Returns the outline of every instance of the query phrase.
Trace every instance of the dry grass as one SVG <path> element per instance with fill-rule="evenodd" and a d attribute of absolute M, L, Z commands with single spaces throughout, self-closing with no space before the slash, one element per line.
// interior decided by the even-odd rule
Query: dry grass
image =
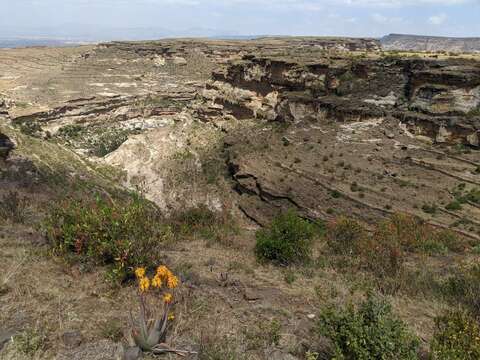
<path fill-rule="evenodd" d="M 316 349 L 316 341 L 307 330 L 315 323 L 306 316 L 314 313 L 327 304 L 341 305 L 362 300 L 366 290 L 358 273 L 354 279 L 338 273 L 329 264 L 291 267 L 296 279 L 290 285 L 285 280 L 284 271 L 273 266 L 261 266 L 256 261 L 253 252 L 255 241 L 253 233 L 245 233 L 242 237 L 242 245 L 233 250 L 218 243 L 207 247 L 204 240 L 190 240 L 186 248 L 181 242 L 165 253 L 170 266 L 181 275 L 183 284 L 176 310 L 176 318 L 171 334 L 171 343 L 183 348 L 195 350 L 203 349 L 203 359 L 242 359 L 241 354 L 247 359 L 262 359 L 277 347 L 301 356 L 305 350 Z M 70 267 L 59 258 L 50 258 L 47 247 L 41 248 L 16 236 L 16 232 L 10 232 L 9 236 L 0 240 L 0 247 L 3 259 L 2 270 L 10 269 L 7 283 L 8 289 L 0 298 L 0 304 L 5 311 L 0 314 L 0 321 L 5 328 L 34 329 L 39 319 L 46 334 L 46 342 L 35 356 L 44 360 L 63 350 L 61 336 L 65 331 L 80 330 L 85 342 L 106 338 L 119 340 L 119 325 L 127 326 L 126 308 L 136 309 L 135 289 L 131 286 L 112 288 L 105 278 L 105 271 L 100 268 L 85 268 L 80 265 Z M 424 339 L 429 339 L 433 326 L 433 316 L 446 306 L 433 299 L 415 300 L 403 297 L 393 298 L 394 310 Z M 258 300 L 245 300 L 246 290 L 252 296 Z M 11 345 L 3 351 L 9 353 L 17 350 Z M 325 245 L 317 243 L 315 253 Z M 258 333 L 265 337 L 257 342 Z M 22 233 L 19 227 L 17 235 Z"/>
<path fill-rule="evenodd" d="M 199 211 L 177 221 L 188 226 L 184 239 L 180 238 L 162 253 L 168 266 L 181 276 L 183 284 L 176 310 L 176 317 L 169 342 L 181 349 L 203 350 L 203 359 L 244 359 L 265 359 L 277 348 L 303 359 L 306 351 L 318 351 L 318 341 L 309 331 L 316 321 L 310 317 L 329 304 L 342 306 L 350 302 L 359 303 L 368 291 L 379 291 L 372 271 L 363 267 L 351 269 L 336 266 L 337 255 L 349 261 L 351 250 L 339 255 L 329 253 L 327 241 L 320 239 L 314 240 L 311 263 L 305 265 L 299 264 L 287 269 L 258 264 L 254 254 L 255 240 L 254 232 L 248 230 L 222 239 L 222 229 L 216 229 L 207 213 Z M 136 309 L 135 289 L 130 285 L 112 287 L 105 277 L 105 269 L 80 263 L 73 266 L 60 257 L 52 257 L 50 248 L 39 244 L 37 231 L 18 224 L 10 224 L 0 229 L 0 254 L 3 260 L 0 266 L 0 273 L 5 274 L 0 299 L 2 328 L 18 330 L 22 333 L 31 333 L 40 328 L 42 343 L 34 346 L 36 359 L 48 359 L 64 351 L 62 336 L 66 331 L 77 330 L 81 332 L 84 344 L 102 339 L 121 339 L 120 329 L 127 328 L 128 313 L 124 309 Z M 422 284 L 413 282 L 404 277 L 395 279 L 410 284 L 412 291 L 403 291 L 390 297 L 394 310 L 425 342 L 433 335 L 433 318 L 451 305 L 427 291 L 417 291 Z M 467 257 L 463 254 L 439 253 L 432 257 L 428 252 L 412 253 L 402 261 L 407 269 L 424 269 L 436 276 L 443 277 L 438 269 L 447 269 Z M 35 140 L 26 139 L 39 151 L 56 150 L 58 157 L 51 153 L 45 160 L 52 167 L 70 158 L 70 154 L 50 145 L 43 150 Z M 206 225 L 220 231 L 213 241 L 205 241 L 205 236 L 189 236 L 190 230 Z M 11 343 L 0 354 L 8 359 L 23 359 L 18 347 Z M 410 252 L 420 247 L 407 234 L 397 233 L 399 240 Z M 83 164 L 79 169 L 93 175 L 92 169 Z M 293 275 L 293 281 L 286 281 L 286 272 Z M 380 230 L 376 237 L 385 236 Z M 260 333 L 262 341 L 255 341 Z M 41 204 L 32 204 L 35 210 Z M 417 282 L 420 277 L 412 275 Z"/>

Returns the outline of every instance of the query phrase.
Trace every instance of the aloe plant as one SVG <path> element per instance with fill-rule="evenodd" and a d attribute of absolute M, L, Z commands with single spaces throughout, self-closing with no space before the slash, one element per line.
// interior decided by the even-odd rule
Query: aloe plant
<path fill-rule="evenodd" d="M 131 333 L 134 343 L 143 351 L 155 354 L 174 353 L 181 356 L 185 356 L 193 352 L 175 349 L 166 344 L 167 333 L 169 326 L 169 316 L 173 302 L 173 294 L 169 291 L 173 291 L 178 285 L 178 280 L 168 268 L 164 266 L 160 266 L 155 275 L 151 280 L 146 276 L 146 272 L 144 268 L 138 268 L 135 272 L 139 285 L 139 295 L 140 311 L 138 320 L 134 322 L 133 315 L 130 316 L 132 327 Z M 158 306 L 158 300 L 163 294 L 163 306 Z M 163 310 L 158 312 L 159 307 Z"/>

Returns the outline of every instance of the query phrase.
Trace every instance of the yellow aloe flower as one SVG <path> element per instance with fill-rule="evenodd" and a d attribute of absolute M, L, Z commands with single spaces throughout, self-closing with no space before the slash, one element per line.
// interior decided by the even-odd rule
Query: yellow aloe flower
<path fill-rule="evenodd" d="M 145 277 L 146 272 L 145 268 L 141 267 L 135 270 L 135 274 L 138 279 L 140 279 L 144 277 Z"/>
<path fill-rule="evenodd" d="M 168 317 L 169 322 L 170 321 L 172 321 L 176 318 L 175 317 L 174 313 L 170 313 Z"/>
<path fill-rule="evenodd" d="M 173 295 L 169 293 L 168 293 L 164 295 L 163 299 L 166 304 L 170 304 L 173 300 Z"/>
<path fill-rule="evenodd" d="M 166 266 L 162 265 L 163 266 L 159 266 L 157 270 L 157 275 L 161 277 L 162 278 L 168 278 L 171 273 L 169 269 Z"/>
<path fill-rule="evenodd" d="M 167 286 L 169 289 L 173 289 L 177 287 L 179 282 L 178 278 L 172 274 L 168 277 L 167 282 Z"/>
<path fill-rule="evenodd" d="M 162 286 L 162 281 L 161 277 L 157 274 L 158 275 L 155 275 L 151 282 L 152 287 L 157 288 L 161 288 Z"/>
<path fill-rule="evenodd" d="M 150 287 L 150 279 L 149 281 L 148 277 L 142 277 L 140 280 L 139 287 L 141 292 L 147 292 Z"/>

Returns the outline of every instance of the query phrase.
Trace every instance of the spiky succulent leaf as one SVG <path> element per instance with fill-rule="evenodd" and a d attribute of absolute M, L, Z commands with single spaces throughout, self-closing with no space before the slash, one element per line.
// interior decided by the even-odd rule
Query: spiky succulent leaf
<path fill-rule="evenodd" d="M 159 343 L 162 335 L 161 329 L 162 331 L 162 324 L 161 320 L 156 320 L 154 324 L 150 330 L 149 335 L 147 340 L 148 344 L 149 344 L 153 347 Z"/>
<path fill-rule="evenodd" d="M 134 331 L 133 330 L 132 334 L 135 344 L 142 350 L 146 352 L 148 352 L 152 351 L 152 346 L 150 346 L 146 340 L 146 337 L 143 337 L 141 334 Z"/>
<path fill-rule="evenodd" d="M 149 338 L 148 337 L 148 326 L 145 318 L 144 311 L 140 311 L 139 328 L 140 326 L 140 335 L 145 339 Z"/>

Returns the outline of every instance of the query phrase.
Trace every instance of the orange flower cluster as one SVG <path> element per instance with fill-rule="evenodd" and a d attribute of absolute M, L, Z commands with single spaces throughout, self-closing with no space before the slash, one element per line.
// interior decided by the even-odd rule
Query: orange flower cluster
<path fill-rule="evenodd" d="M 179 280 L 167 267 L 162 265 L 158 267 L 154 276 L 151 280 L 146 275 L 146 269 L 141 267 L 135 270 L 135 274 L 137 278 L 140 292 L 143 293 L 147 292 L 151 288 L 161 289 L 164 286 L 169 289 L 174 290 L 179 284 Z M 163 297 L 164 304 L 169 304 L 173 302 L 173 295 L 170 293 L 166 293 Z"/>

